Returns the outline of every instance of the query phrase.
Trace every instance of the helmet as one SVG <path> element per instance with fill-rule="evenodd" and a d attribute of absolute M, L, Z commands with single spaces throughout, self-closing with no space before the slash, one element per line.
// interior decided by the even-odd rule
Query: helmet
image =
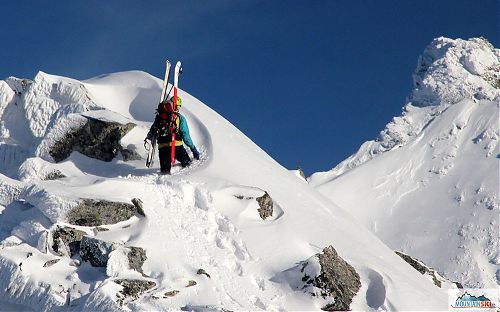
<path fill-rule="evenodd" d="M 178 95 L 177 98 L 177 108 L 180 108 L 182 105 L 182 101 L 180 97 Z M 169 97 L 167 101 L 168 103 L 172 103 L 173 105 L 173 97 Z"/>

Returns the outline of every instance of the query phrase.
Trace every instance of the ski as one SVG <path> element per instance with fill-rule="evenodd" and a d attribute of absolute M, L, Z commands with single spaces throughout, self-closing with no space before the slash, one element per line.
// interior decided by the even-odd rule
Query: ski
<path fill-rule="evenodd" d="M 145 143 L 145 148 L 148 152 L 146 162 L 146 167 L 150 168 L 153 164 L 155 155 L 157 140 L 156 134 L 154 134 L 150 142 Z M 171 64 L 169 60 L 166 60 L 166 65 L 165 74 L 162 86 L 162 89 L 160 97 L 160 103 L 164 101 L 170 73 Z"/>
<path fill-rule="evenodd" d="M 173 107 L 174 113 L 172 114 L 171 131 L 172 135 L 171 152 L 171 164 L 174 165 L 175 161 L 175 149 L 176 137 L 174 129 L 175 129 L 177 116 L 177 95 L 178 83 L 179 77 L 182 72 L 181 62 L 179 60 L 176 64 L 174 72 L 174 84 L 173 89 L 174 93 L 173 98 Z"/>
<path fill-rule="evenodd" d="M 171 64 L 169 60 L 167 60 L 166 63 L 166 68 L 165 75 L 162 87 L 162 90 L 160 98 L 160 103 L 164 101 L 168 83 L 170 72 Z"/>

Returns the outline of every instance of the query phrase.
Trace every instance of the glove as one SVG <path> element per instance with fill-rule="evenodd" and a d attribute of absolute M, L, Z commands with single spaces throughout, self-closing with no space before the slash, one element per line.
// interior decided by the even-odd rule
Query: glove
<path fill-rule="evenodd" d="M 199 160 L 200 155 L 199 154 L 199 153 L 196 148 L 192 148 L 191 150 L 193 154 L 193 157 L 197 160 Z"/>

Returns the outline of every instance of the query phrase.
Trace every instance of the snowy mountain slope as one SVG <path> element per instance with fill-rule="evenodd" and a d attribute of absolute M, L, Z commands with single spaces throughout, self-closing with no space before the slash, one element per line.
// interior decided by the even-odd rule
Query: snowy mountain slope
<path fill-rule="evenodd" d="M 378 140 L 364 143 L 356 153 L 330 171 L 314 174 L 309 180 L 311 185 L 358 218 L 390 247 L 418 258 L 438 270 L 450 279 L 471 287 L 498 287 L 500 280 L 499 216 L 499 155 L 500 52 L 483 39 L 459 40 L 437 38 L 427 47 L 420 59 L 414 78 L 414 89 L 402 114 L 387 125 Z"/>
<path fill-rule="evenodd" d="M 362 310 L 427 310 L 446 309 L 446 294 L 409 266 L 348 214 L 276 162 L 231 124 L 188 93 L 180 91 L 183 102 L 182 111 L 189 123 L 191 135 L 202 153 L 202 159 L 186 169 L 175 167 L 173 176 L 158 176 L 157 168 L 144 168 L 144 160 L 124 161 L 120 155 L 110 162 L 98 161 L 74 151 L 65 161 L 55 163 L 50 155 L 50 147 L 72 129 L 82 124 L 88 115 L 95 119 L 137 124 L 121 141 L 122 145 L 144 156 L 145 152 L 142 142 L 150 125 L 162 81 L 142 72 L 125 72 L 102 76 L 82 82 L 39 72 L 33 82 L 11 78 L 2 83 L 10 88 L 2 93 L 1 147 L 15 150 L 11 164 L 0 168 L 0 260 L 0 301 L 48 311 L 67 305 L 73 310 L 109 311 L 120 310 L 214 310 L 223 308 L 233 310 L 317 310 L 332 301 L 313 296 L 292 288 L 298 281 L 283 278 L 283 273 L 330 245 L 359 273 L 362 285 L 350 308 Z M 133 198 L 141 198 L 146 216 L 135 215 L 125 221 L 103 227 L 70 225 L 67 214 L 84 199 L 97 199 L 127 203 Z M 54 239 L 54 229 L 69 225 L 87 236 L 114 243 L 106 268 L 96 268 L 74 256 L 70 258 L 59 255 L 49 241 Z M 119 294 L 126 289 L 117 283 L 126 278 L 147 280 L 155 285 L 134 300 Z M 143 274 L 127 266 L 127 252 L 134 247 L 144 248 L 147 258 L 142 267 Z M 265 220 L 260 219 L 255 198 L 270 193 L 274 203 L 273 216 Z M 55 172 L 66 176 L 53 180 L 45 179 Z M 48 261 L 61 259 L 50 267 Z M 202 268 L 208 275 L 196 274 Z"/>

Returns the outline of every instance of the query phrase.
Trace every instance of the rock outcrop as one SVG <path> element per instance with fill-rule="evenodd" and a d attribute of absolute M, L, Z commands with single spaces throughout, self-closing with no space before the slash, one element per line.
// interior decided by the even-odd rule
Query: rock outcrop
<path fill-rule="evenodd" d="M 106 267 L 108 262 L 109 254 L 113 251 L 116 246 L 116 243 L 108 242 L 88 236 L 84 236 L 81 241 L 80 246 L 80 255 L 82 260 L 90 262 L 91 265 L 97 267 Z"/>
<path fill-rule="evenodd" d="M 134 151 L 128 150 L 122 147 L 120 143 L 121 138 L 136 126 L 132 123 L 122 124 L 115 122 L 105 121 L 86 116 L 88 121 L 79 129 L 69 132 L 61 139 L 54 143 L 49 152 L 50 156 L 57 162 L 63 161 L 74 151 L 79 152 L 86 156 L 104 161 L 109 162 L 117 156 L 120 151 L 123 156 L 124 160 L 137 159 L 142 158 Z"/>
<path fill-rule="evenodd" d="M 277 282 L 288 282 L 292 288 L 308 293 L 312 296 L 319 296 L 327 300 L 334 299 L 322 308 L 322 310 L 329 311 L 348 311 L 353 298 L 359 290 L 361 286 L 360 277 L 353 267 L 340 257 L 332 246 L 327 246 L 322 252 L 315 255 L 293 267 L 277 275 L 273 280 Z"/>
<path fill-rule="evenodd" d="M 79 253 L 80 249 L 80 243 L 82 239 L 86 233 L 82 231 L 70 227 L 64 226 L 56 226 L 56 229 L 52 231 L 52 242 L 51 246 L 53 251 L 60 256 L 67 256 L 71 257 Z"/>
<path fill-rule="evenodd" d="M 69 211 L 66 217 L 68 222 L 68 223 L 80 226 L 98 226 L 110 224 L 115 224 L 119 222 L 127 220 L 137 213 L 142 214 L 145 212 L 139 210 L 136 206 L 127 203 L 106 201 L 107 200 L 101 200 L 83 199 L 78 206 Z"/>
<path fill-rule="evenodd" d="M 433 282 L 437 287 L 442 288 L 448 283 L 452 288 L 463 288 L 462 284 L 458 282 L 452 282 L 448 280 L 439 274 L 435 269 L 431 268 L 426 265 L 421 261 L 410 256 L 404 253 L 397 251 L 394 252 L 399 256 L 415 269 L 423 275 L 427 275 Z"/>
<path fill-rule="evenodd" d="M 269 194 L 266 191 L 265 194 L 260 197 L 257 197 L 256 200 L 258 203 L 260 207 L 258 210 L 260 217 L 264 220 L 267 218 L 272 216 L 273 212 L 273 201 Z"/>
<path fill-rule="evenodd" d="M 129 268 L 139 272 L 144 275 L 142 267 L 144 263 L 147 258 L 146 253 L 144 249 L 140 247 L 128 247 L 129 251 L 127 255 L 127 256 L 129 263 Z"/>
<path fill-rule="evenodd" d="M 117 279 L 113 282 L 124 287 L 117 295 L 119 304 L 123 304 L 128 301 L 137 299 L 143 293 L 155 287 L 156 283 L 152 281 L 145 280 L 131 279 Z"/>
<path fill-rule="evenodd" d="M 349 310 L 350 303 L 352 302 L 352 299 L 361 287 L 360 277 L 353 267 L 340 257 L 332 246 L 328 246 L 322 251 L 324 252 L 317 255 L 321 268 L 321 274 L 314 279 L 313 285 L 322 290 L 321 293 L 321 297 L 329 296 L 335 298 L 335 303 L 324 308 L 325 310 L 332 311 L 340 310 L 345 311 Z"/>

